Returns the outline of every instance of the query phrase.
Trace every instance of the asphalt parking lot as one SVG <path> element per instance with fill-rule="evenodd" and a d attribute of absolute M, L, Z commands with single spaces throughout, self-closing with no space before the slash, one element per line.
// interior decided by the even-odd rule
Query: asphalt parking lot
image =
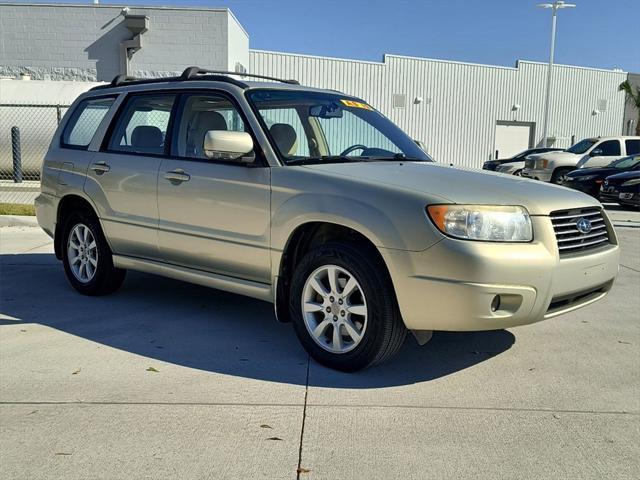
<path fill-rule="evenodd" d="M 10 479 L 168 479 L 291 479 L 298 478 L 321 479 L 484 479 L 513 478 L 548 479 L 638 479 L 640 473 L 640 214 L 611 208 L 622 247 L 620 274 L 610 295 L 597 304 L 539 324 L 507 330 L 473 333 L 436 333 L 430 343 L 420 348 L 409 336 L 401 353 L 386 365 L 355 374 L 337 373 L 308 360 L 289 325 L 275 323 L 270 304 L 158 277 L 130 272 L 122 289 L 110 297 L 90 298 L 77 295 L 66 283 L 49 238 L 36 227 L 6 226 L 0 228 L 0 477 Z"/>

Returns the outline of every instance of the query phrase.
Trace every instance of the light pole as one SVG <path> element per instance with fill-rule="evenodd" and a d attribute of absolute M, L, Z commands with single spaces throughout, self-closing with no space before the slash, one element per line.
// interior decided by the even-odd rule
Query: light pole
<path fill-rule="evenodd" d="M 548 148 L 549 144 L 547 134 L 549 119 L 550 100 L 551 94 L 552 76 L 552 72 L 554 61 L 556 22 L 557 10 L 565 8 L 572 8 L 576 6 L 575 4 L 566 3 L 562 0 L 558 0 L 553 3 L 549 3 L 537 4 L 538 7 L 547 9 L 552 8 L 552 23 L 551 38 L 550 55 L 547 76 L 546 94 L 544 115 L 543 134 L 544 146 Z"/>

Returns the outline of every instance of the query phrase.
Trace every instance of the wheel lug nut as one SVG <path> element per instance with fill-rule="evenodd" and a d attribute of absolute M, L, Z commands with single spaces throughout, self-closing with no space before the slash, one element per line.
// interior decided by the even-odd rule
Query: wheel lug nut
<path fill-rule="evenodd" d="M 341 299 L 338 300 L 339 305 L 342 305 L 343 304 L 343 300 Z"/>
<path fill-rule="evenodd" d="M 344 317 L 346 313 L 343 309 L 340 313 L 340 315 Z"/>
<path fill-rule="evenodd" d="M 335 300 L 335 299 L 332 295 L 330 298 L 330 302 L 334 302 Z"/>
<path fill-rule="evenodd" d="M 334 321 L 337 321 L 338 320 L 338 316 L 334 315 L 333 318 Z"/>
<path fill-rule="evenodd" d="M 331 307 L 327 307 L 326 310 L 327 313 L 330 313 L 331 311 Z"/>

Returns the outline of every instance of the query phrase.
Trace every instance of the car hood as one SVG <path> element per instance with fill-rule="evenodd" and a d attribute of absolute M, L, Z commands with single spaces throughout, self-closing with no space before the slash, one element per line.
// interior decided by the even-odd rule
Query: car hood
<path fill-rule="evenodd" d="M 620 172 L 620 170 L 613 168 L 589 168 L 585 169 L 581 169 L 575 170 L 569 173 L 568 176 L 572 178 L 581 177 L 592 175 L 597 175 L 603 178 L 609 175 L 613 175 L 617 172 Z"/>
<path fill-rule="evenodd" d="M 446 166 L 428 162 L 386 162 L 337 163 L 312 165 L 301 167 L 343 178 L 347 177 L 356 182 L 392 186 L 399 189 L 423 193 L 427 199 L 432 195 L 432 202 L 435 196 L 445 199 L 452 203 L 468 204 L 519 205 L 526 207 L 531 215 L 547 215 L 552 211 L 600 205 L 598 201 L 587 195 L 564 187 L 518 177 L 507 176 L 497 173 Z"/>
<path fill-rule="evenodd" d="M 610 183 L 613 182 L 618 182 L 618 183 L 637 178 L 640 178 L 640 171 L 634 170 L 635 171 L 630 171 L 613 175 L 608 176 L 607 179 Z"/>
<path fill-rule="evenodd" d="M 549 152 L 537 154 L 536 153 L 537 157 L 546 159 L 551 160 L 560 160 L 564 159 L 571 160 L 581 159 L 585 154 L 575 154 L 570 152 L 564 151 L 553 151 Z"/>

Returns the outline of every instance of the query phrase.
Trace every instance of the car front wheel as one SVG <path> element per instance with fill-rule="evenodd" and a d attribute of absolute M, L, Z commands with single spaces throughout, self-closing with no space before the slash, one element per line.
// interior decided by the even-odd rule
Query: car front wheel
<path fill-rule="evenodd" d="M 571 172 L 573 170 L 570 168 L 557 168 L 553 173 L 550 181 L 551 183 L 561 185 L 565 183 L 567 174 Z"/>
<path fill-rule="evenodd" d="M 391 282 L 383 262 L 370 252 L 345 244 L 335 243 L 322 246 L 308 253 L 300 262 L 294 272 L 290 302 L 290 308 L 295 330 L 302 344 L 312 357 L 323 365 L 342 371 L 355 371 L 383 361 L 394 355 L 400 348 L 406 335 L 406 330 L 400 316 Z"/>

